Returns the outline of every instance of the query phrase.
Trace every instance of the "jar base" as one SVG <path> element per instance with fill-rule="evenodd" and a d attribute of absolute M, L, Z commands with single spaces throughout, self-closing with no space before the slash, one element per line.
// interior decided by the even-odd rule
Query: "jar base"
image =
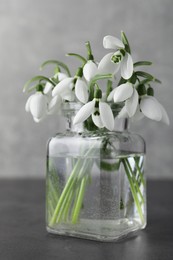
<path fill-rule="evenodd" d="M 52 227 L 47 226 L 47 231 L 52 234 L 57 235 L 69 236 L 74 237 L 86 239 L 99 241 L 104 242 L 113 242 L 118 241 L 122 239 L 128 238 L 136 234 L 136 232 L 140 230 L 145 228 L 146 224 L 141 225 L 141 223 L 137 220 L 131 220 L 124 218 L 125 219 L 117 220 L 103 220 L 81 219 L 79 224 L 59 224 L 55 225 Z"/>

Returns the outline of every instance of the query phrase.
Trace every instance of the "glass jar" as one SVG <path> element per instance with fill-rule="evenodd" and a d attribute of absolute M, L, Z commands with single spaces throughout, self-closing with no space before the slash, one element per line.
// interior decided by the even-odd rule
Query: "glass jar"
<path fill-rule="evenodd" d="M 59 133 L 49 140 L 47 154 L 46 209 L 46 213 L 47 231 L 51 233 L 102 241 L 115 241 L 122 238 L 127 237 L 138 230 L 145 228 L 146 224 L 146 180 L 144 174 L 145 146 L 145 142 L 139 135 L 133 134 L 128 131 L 128 119 L 115 119 L 115 131 L 109 131 L 105 129 L 91 130 L 85 125 L 73 125 L 73 118 L 81 105 L 65 103 L 63 112 L 67 122 L 67 130 L 63 133 Z M 115 115 L 119 112 L 115 109 L 114 113 Z"/>

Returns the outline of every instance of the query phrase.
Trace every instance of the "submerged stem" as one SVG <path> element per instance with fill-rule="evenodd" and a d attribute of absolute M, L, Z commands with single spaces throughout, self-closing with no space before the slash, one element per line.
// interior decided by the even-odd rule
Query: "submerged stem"
<path fill-rule="evenodd" d="M 123 159 L 122 162 L 124 166 L 125 171 L 130 185 L 130 187 L 133 197 L 135 203 L 140 217 L 142 223 L 144 223 L 144 218 L 142 210 L 139 199 L 138 198 L 137 192 L 136 192 L 132 177 L 131 176 L 130 172 L 128 168 L 128 164 L 126 159 Z"/>

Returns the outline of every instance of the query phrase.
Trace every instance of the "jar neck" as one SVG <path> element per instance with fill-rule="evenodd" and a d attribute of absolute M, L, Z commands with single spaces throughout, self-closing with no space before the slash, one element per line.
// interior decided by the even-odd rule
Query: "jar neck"
<path fill-rule="evenodd" d="M 76 114 L 79 110 L 81 106 L 81 104 L 75 103 L 71 105 L 68 104 L 64 106 L 62 112 L 66 122 L 66 131 L 77 132 L 77 133 L 97 131 L 99 130 L 91 121 L 92 125 L 91 126 L 87 125 L 89 124 L 84 122 L 77 124 L 73 124 L 74 118 Z M 115 115 L 114 127 L 113 131 L 121 132 L 128 131 L 129 127 L 129 122 L 128 118 L 119 118 L 115 116 L 118 115 L 118 112 L 120 111 L 113 111 L 114 115 Z M 105 131 L 110 132 L 110 131 L 104 128 Z M 103 128 L 100 128 L 100 132 L 101 131 L 103 131 Z M 93 124 L 93 127 L 92 126 Z"/>
<path fill-rule="evenodd" d="M 87 132 L 91 132 L 96 130 L 96 128 L 95 127 L 90 129 L 87 128 L 85 124 L 86 123 L 73 124 L 73 122 L 74 116 L 67 116 L 65 117 L 66 125 L 66 131 L 76 132 L 78 133 Z M 129 127 L 129 120 L 127 118 L 119 119 L 120 118 L 115 118 L 115 122 L 113 131 L 120 132 L 128 131 Z M 110 132 L 109 130 L 104 128 L 104 130 L 108 132 Z M 103 128 L 100 128 L 101 132 L 103 129 Z M 98 132 L 98 129 L 97 130 Z"/>

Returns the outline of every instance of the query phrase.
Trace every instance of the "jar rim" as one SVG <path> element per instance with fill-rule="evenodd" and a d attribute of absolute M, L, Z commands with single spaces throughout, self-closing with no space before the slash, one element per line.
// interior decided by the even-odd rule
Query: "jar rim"
<path fill-rule="evenodd" d="M 80 109 L 84 104 L 80 102 L 70 101 L 66 101 L 68 102 L 63 102 L 62 105 L 62 111 L 65 112 L 72 112 Z M 122 103 L 118 103 L 108 102 L 108 103 L 110 106 L 113 112 L 118 112 L 116 113 L 120 112 L 123 107 Z"/>

